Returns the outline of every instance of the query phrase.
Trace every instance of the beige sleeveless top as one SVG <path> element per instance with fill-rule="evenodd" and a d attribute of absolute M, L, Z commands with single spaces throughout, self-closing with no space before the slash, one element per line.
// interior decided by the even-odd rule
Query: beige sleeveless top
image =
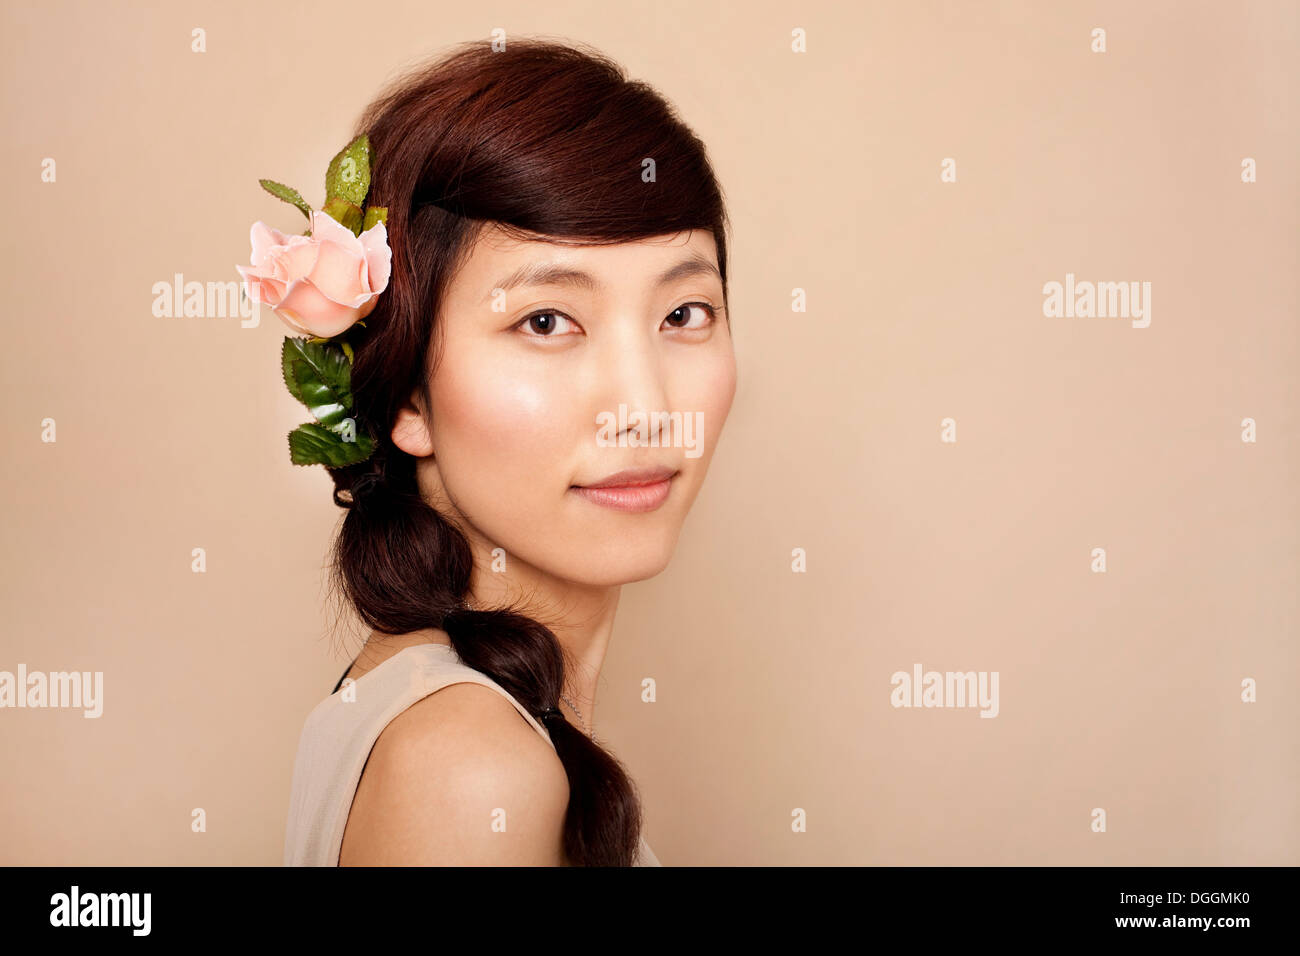
<path fill-rule="evenodd" d="M 477 683 L 497 691 L 512 703 L 525 720 L 554 747 L 548 732 L 517 700 L 489 677 L 461 662 L 453 648 L 442 643 L 413 645 L 394 654 L 354 681 L 355 700 L 344 700 L 342 692 L 335 693 L 318 704 L 305 720 L 294 767 L 284 854 L 285 866 L 337 866 L 346 824 L 359 781 L 373 745 L 388 723 L 416 702 L 448 685 L 464 682 Z M 643 837 L 635 866 L 661 866 Z"/>

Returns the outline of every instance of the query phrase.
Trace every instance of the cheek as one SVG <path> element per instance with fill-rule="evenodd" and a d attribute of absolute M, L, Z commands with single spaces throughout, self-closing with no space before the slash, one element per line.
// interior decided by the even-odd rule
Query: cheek
<path fill-rule="evenodd" d="M 509 520 L 536 508 L 535 503 L 567 487 L 566 453 L 572 438 L 565 435 L 563 417 L 555 413 L 564 407 L 562 379 L 525 367 L 517 367 L 499 360 L 475 362 L 473 354 L 456 358 L 448 353 L 434 377 L 432 390 L 434 452 L 446 490 L 472 520 L 491 526 L 494 512 Z"/>
<path fill-rule="evenodd" d="M 701 356 L 699 360 L 683 367 L 674 394 L 682 396 L 679 406 L 685 411 L 700 412 L 700 444 L 706 461 L 711 456 L 731 407 L 736 387 L 737 377 L 734 353 L 728 348 Z"/>

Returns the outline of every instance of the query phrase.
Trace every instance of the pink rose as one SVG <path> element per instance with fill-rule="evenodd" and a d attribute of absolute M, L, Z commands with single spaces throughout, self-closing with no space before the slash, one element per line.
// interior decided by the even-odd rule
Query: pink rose
<path fill-rule="evenodd" d="M 286 235 L 258 221 L 251 226 L 251 268 L 236 265 L 250 298 L 270 306 L 289 327 L 301 334 L 327 338 L 337 336 L 370 313 L 390 280 L 391 258 L 385 224 L 381 221 L 358 236 L 325 213 L 313 210 L 311 236 Z"/>

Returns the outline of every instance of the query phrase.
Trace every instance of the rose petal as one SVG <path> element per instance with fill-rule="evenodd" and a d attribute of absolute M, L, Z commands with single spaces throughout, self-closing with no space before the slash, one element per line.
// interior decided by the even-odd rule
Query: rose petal
<path fill-rule="evenodd" d="M 236 268 L 244 279 L 245 291 L 250 300 L 257 301 L 274 307 L 284 295 L 285 284 L 271 277 L 261 275 L 251 268 L 237 265 Z"/>
<path fill-rule="evenodd" d="M 383 222 L 379 222 L 374 226 L 363 232 L 359 238 L 366 254 L 369 289 L 376 294 L 384 291 L 389 283 L 391 271 L 391 249 L 388 245 L 386 227 Z"/>
<path fill-rule="evenodd" d="M 338 243 L 346 249 L 353 252 L 360 258 L 364 255 L 359 239 L 347 228 L 322 211 L 314 210 L 312 220 L 312 239 L 317 242 L 332 241 Z"/>
<path fill-rule="evenodd" d="M 310 241 L 295 243 L 273 250 L 271 256 L 274 267 L 273 272 L 274 277 L 283 281 L 289 282 L 309 276 L 314 268 L 319 248 L 318 244 Z"/>
<path fill-rule="evenodd" d="M 325 296 L 307 279 L 301 279 L 290 283 L 278 308 L 291 314 L 296 322 L 316 336 L 328 338 L 338 335 L 353 325 L 359 316 L 358 308 L 336 302 Z"/>
<path fill-rule="evenodd" d="M 297 317 L 294 313 L 277 307 L 273 307 L 273 311 L 284 323 L 291 331 L 301 335 L 313 335 L 310 331 L 302 326 L 296 321 Z"/>
<path fill-rule="evenodd" d="M 261 277 L 260 282 L 264 289 L 264 295 L 268 296 L 267 304 L 276 305 L 283 299 L 287 287 L 287 283 L 275 277 Z"/>
<path fill-rule="evenodd" d="M 252 249 L 250 264 L 257 266 L 262 266 L 273 248 L 286 244 L 287 237 L 282 233 L 267 226 L 264 222 L 258 221 L 253 224 L 250 230 L 250 240 Z"/>
<path fill-rule="evenodd" d="M 317 289 L 335 302 L 353 305 L 356 298 L 369 292 L 366 282 L 366 262 L 364 257 L 356 255 L 350 250 L 331 240 L 320 242 L 317 248 L 318 252 L 315 264 L 307 276 Z"/>

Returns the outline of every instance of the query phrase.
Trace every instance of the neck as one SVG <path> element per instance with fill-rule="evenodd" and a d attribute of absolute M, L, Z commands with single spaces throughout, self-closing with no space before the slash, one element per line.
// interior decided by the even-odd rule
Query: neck
<path fill-rule="evenodd" d="M 597 684 L 612 634 L 615 615 L 621 591 L 621 586 L 588 586 L 557 578 L 530 565 L 516 557 L 509 558 L 506 571 L 492 571 L 494 546 L 475 529 L 462 522 L 474 556 L 469 603 L 471 607 L 514 607 L 548 627 L 556 636 L 565 659 L 565 686 L 562 692 L 581 714 L 581 721 L 572 714 L 565 715 L 579 726 L 585 722 L 587 730 L 593 730 Z"/>

